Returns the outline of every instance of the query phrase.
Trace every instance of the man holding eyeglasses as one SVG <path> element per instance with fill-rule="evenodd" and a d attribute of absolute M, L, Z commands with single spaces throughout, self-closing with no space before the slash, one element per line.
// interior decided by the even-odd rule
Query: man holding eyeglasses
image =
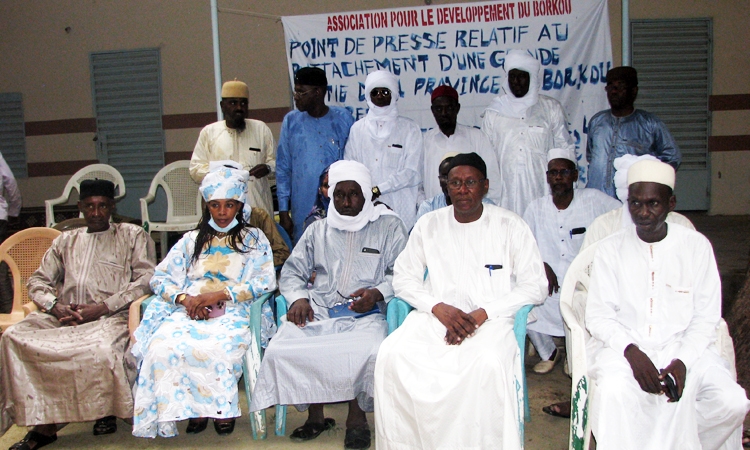
<path fill-rule="evenodd" d="M 482 129 L 488 136 L 495 150 L 500 167 L 502 197 L 498 205 L 521 215 L 532 201 L 546 194 L 545 172 L 547 165 L 547 152 L 552 148 L 575 149 L 567 127 L 567 118 L 562 105 L 555 99 L 541 94 L 540 62 L 524 50 L 511 50 L 505 57 L 504 67 L 507 73 L 504 88 L 506 93 L 495 98 L 485 110 Z"/>
<path fill-rule="evenodd" d="M 11 448 L 39 448 L 56 441 L 58 428 L 70 422 L 95 421 L 93 435 L 111 434 L 117 430 L 116 418 L 127 419 L 133 417 L 133 401 L 131 387 L 136 375 L 135 365 L 126 363 L 126 349 L 129 343 L 128 324 L 128 306 L 134 300 L 151 292 L 149 282 L 154 272 L 155 258 L 155 244 L 140 226 L 123 223 L 116 224 L 108 222 L 115 209 L 114 183 L 104 180 L 86 180 L 81 182 L 79 208 L 86 222 L 86 227 L 64 232 L 53 241 L 43 258 L 40 266 L 27 282 L 29 299 L 40 309 L 4 331 L 0 343 L 0 435 L 13 424 L 32 427 L 25 438 Z"/>
<path fill-rule="evenodd" d="M 602 111 L 593 116 L 589 123 L 586 152 L 589 166 L 587 187 L 597 189 L 617 199 L 614 184 L 614 159 L 627 154 L 638 156 L 649 154 L 671 165 L 676 171 L 681 161 L 681 151 L 664 123 L 655 115 L 640 109 L 635 109 L 634 105 L 638 92 L 637 70 L 628 66 L 620 66 L 607 71 L 605 88 L 611 109 Z"/>
<path fill-rule="evenodd" d="M 423 190 L 426 198 L 430 199 L 442 193 L 441 185 L 438 178 L 438 170 L 441 160 L 446 153 L 477 153 L 486 162 L 490 187 L 486 198 L 491 199 L 493 204 L 499 204 L 500 198 L 500 170 L 492 145 L 486 135 L 480 129 L 463 125 L 457 123 L 457 119 L 460 109 L 459 96 L 457 91 L 449 85 L 441 85 L 432 92 L 431 99 L 431 111 L 438 126 L 424 133 L 424 153 L 422 169 Z"/>
<path fill-rule="evenodd" d="M 350 112 L 344 108 L 324 104 L 327 93 L 327 78 L 324 70 L 312 67 L 304 67 L 295 72 L 294 93 L 294 100 L 297 110 L 289 112 L 284 118 L 281 129 L 277 151 L 276 177 L 280 224 L 292 238 L 295 243 L 299 240 L 304 229 L 304 220 L 315 204 L 320 173 L 332 163 L 341 159 L 354 120 Z"/>
<path fill-rule="evenodd" d="M 521 217 L 502 208 L 481 203 L 489 187 L 485 163 L 476 153 L 455 155 L 446 181 L 453 205 L 424 215 L 413 228 L 406 247 L 396 260 L 393 281 L 394 293 L 414 307 L 401 326 L 381 343 L 375 369 L 375 422 L 379 449 L 493 448 L 520 449 L 518 398 L 517 384 L 522 364 L 513 331 L 514 316 L 521 306 L 541 303 L 545 297 L 546 283 L 542 259 L 531 231 Z"/>
<path fill-rule="evenodd" d="M 262 362 L 250 409 L 256 411 L 278 404 L 293 404 L 303 411 L 308 408 L 308 420 L 289 435 L 293 441 L 307 441 L 334 427 L 335 421 L 324 416 L 324 404 L 347 401 L 350 407 L 346 423 L 345 449 L 365 449 L 371 445 L 370 431 L 365 412 L 373 409 L 373 373 L 378 347 L 387 334 L 384 304 L 394 296 L 391 284 L 394 261 L 406 244 L 407 232 L 403 222 L 383 205 L 374 205 L 372 201 L 372 184 L 369 170 L 359 162 L 342 160 L 332 164 L 329 171 L 329 182 L 332 202 L 326 218 L 310 224 L 282 269 L 279 287 L 289 306 L 286 321 L 271 340 Z M 313 286 L 308 284 L 313 271 L 316 275 Z"/>
<path fill-rule="evenodd" d="M 413 121 L 398 114 L 397 102 L 399 97 L 399 88 L 398 79 L 388 71 L 380 70 L 371 73 L 366 77 L 364 95 L 369 108 L 367 115 L 355 123 L 352 127 L 345 151 L 344 159 L 359 161 L 371 171 L 373 184 L 373 197 L 387 205 L 401 217 L 408 230 L 415 224 L 422 168 L 423 140 L 420 127 Z"/>
<path fill-rule="evenodd" d="M 534 200 L 525 211 L 523 218 L 528 224 L 537 241 L 543 260 L 548 283 L 547 297 L 544 303 L 533 310 L 538 320 L 527 325 L 527 334 L 542 360 L 533 367 L 534 372 L 544 374 L 552 371 L 560 355 L 552 337 L 564 337 L 563 322 L 559 306 L 559 291 L 568 268 L 579 252 L 589 226 L 598 216 L 623 206 L 620 202 L 595 189 L 574 189 L 578 174 L 575 154 L 572 149 L 556 149 L 548 151 L 548 169 L 546 175 L 551 194 Z"/>
<path fill-rule="evenodd" d="M 274 137 L 265 122 L 247 118 L 249 103 L 249 88 L 244 82 L 235 80 L 223 83 L 221 94 L 222 98 L 220 103 L 224 120 L 210 124 L 202 129 L 192 155 L 190 165 L 190 175 L 196 183 L 201 183 L 209 171 L 209 165 L 211 161 L 231 160 L 240 163 L 244 169 L 249 171 L 250 177 L 248 184 L 248 203 L 265 210 L 269 215 L 274 216 L 273 200 L 268 175 L 276 169 Z"/>

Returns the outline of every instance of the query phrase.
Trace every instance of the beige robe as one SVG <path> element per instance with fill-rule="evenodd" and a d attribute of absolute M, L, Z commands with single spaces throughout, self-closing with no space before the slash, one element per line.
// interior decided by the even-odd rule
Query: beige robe
<path fill-rule="evenodd" d="M 28 280 L 29 297 L 39 304 L 44 304 L 47 298 L 56 297 L 61 304 L 106 304 L 112 313 L 96 321 L 76 326 L 62 326 L 54 316 L 37 311 L 9 328 L 0 339 L 0 433 L 4 433 L 13 423 L 20 426 L 89 421 L 112 415 L 123 418 L 132 417 L 133 405 L 131 385 L 135 375 L 134 368 L 125 363 L 125 353 L 128 343 L 127 307 L 135 299 L 150 292 L 149 283 L 154 271 L 155 257 L 154 243 L 142 228 L 129 224 L 112 224 L 108 230 L 97 233 L 87 233 L 85 228 L 65 232 L 54 241 L 44 256 L 40 267 Z"/>

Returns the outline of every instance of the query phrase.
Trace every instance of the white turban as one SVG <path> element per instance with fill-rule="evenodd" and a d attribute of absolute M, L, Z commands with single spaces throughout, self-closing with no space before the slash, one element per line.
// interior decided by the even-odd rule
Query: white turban
<path fill-rule="evenodd" d="M 390 71 L 380 70 L 370 73 L 367 77 L 365 83 L 365 97 L 369 110 L 365 118 L 367 129 L 375 139 L 382 139 L 389 136 L 398 116 L 397 104 L 399 93 L 398 79 Z M 383 107 L 376 106 L 371 100 L 370 93 L 375 88 L 388 88 L 391 92 L 391 101 L 390 105 Z"/>
<path fill-rule="evenodd" d="M 565 159 L 570 161 L 577 165 L 576 155 L 573 149 L 557 148 L 553 148 L 548 151 L 547 156 L 548 163 L 555 159 Z"/>
<path fill-rule="evenodd" d="M 537 103 L 541 82 L 539 75 L 541 64 L 525 50 L 511 50 L 506 54 L 504 66 L 506 73 L 504 84 L 505 95 L 496 97 L 487 108 L 495 111 L 504 116 L 508 117 L 519 118 L 523 117 L 527 109 Z M 516 69 L 529 73 L 530 77 L 529 88 L 528 92 L 523 97 L 518 98 L 513 95 L 510 89 L 509 82 L 509 71 Z"/>
<path fill-rule="evenodd" d="M 329 183 L 329 193 L 333 204 L 328 208 L 327 222 L 334 228 L 344 231 L 350 231 L 355 232 L 361 230 L 367 223 L 377 220 L 381 215 L 396 214 L 383 205 L 375 206 L 372 201 L 372 186 L 371 175 L 368 169 L 361 163 L 349 160 L 340 160 L 331 165 L 328 173 Z M 360 187 L 365 200 L 363 207 L 358 216 L 346 216 L 339 214 L 335 207 L 334 193 L 337 184 L 344 181 L 355 181 Z"/>
<path fill-rule="evenodd" d="M 231 161 L 215 161 L 210 163 L 209 168 L 209 172 L 203 180 L 199 189 L 205 201 L 207 202 L 218 199 L 229 199 L 236 200 L 243 203 L 247 202 L 247 184 L 249 179 L 249 175 L 247 171 L 238 169 L 238 163 Z"/>
<path fill-rule="evenodd" d="M 628 186 L 640 182 L 650 182 L 662 184 L 674 189 L 675 183 L 675 171 L 673 167 L 666 163 L 659 161 L 643 160 L 645 161 L 639 161 L 631 166 L 628 172 Z"/>

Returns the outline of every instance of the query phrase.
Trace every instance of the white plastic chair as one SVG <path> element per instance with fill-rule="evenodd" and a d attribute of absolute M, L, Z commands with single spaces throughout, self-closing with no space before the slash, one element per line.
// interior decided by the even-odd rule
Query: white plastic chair
<path fill-rule="evenodd" d="M 586 343 L 591 337 L 585 325 L 585 310 L 593 258 L 599 244 L 595 243 L 580 252 L 571 264 L 565 276 L 560 297 L 560 307 L 569 341 L 567 345 L 572 382 L 571 391 L 571 410 L 569 444 L 569 450 L 578 450 L 589 449 L 591 438 L 591 428 L 589 420 L 589 411 L 590 399 L 593 399 L 596 385 L 588 374 L 588 362 L 586 352 Z M 729 362 L 731 375 L 736 379 L 735 357 L 733 344 L 726 323 L 722 318 L 717 328 L 716 348 L 720 355 Z"/>
<path fill-rule="evenodd" d="M 194 182 L 189 173 L 190 160 L 182 160 L 168 164 L 157 173 L 151 183 L 147 196 L 140 199 L 142 221 L 144 229 L 148 232 L 161 232 L 160 241 L 161 259 L 165 258 L 169 248 L 167 232 L 175 232 L 191 230 L 196 227 L 201 217 L 201 198 L 199 190 L 199 185 Z M 148 204 L 155 202 L 157 190 L 160 185 L 163 189 L 167 199 L 167 214 L 165 222 L 154 222 L 149 219 Z"/>
<path fill-rule="evenodd" d="M 125 196 L 126 192 L 124 180 L 121 174 L 112 166 L 105 164 L 93 164 L 85 167 L 76 172 L 70 179 L 66 185 L 61 196 L 57 198 L 49 200 L 45 200 L 46 222 L 48 227 L 54 227 L 56 224 L 53 207 L 59 205 L 68 203 L 72 189 L 80 193 L 80 185 L 82 181 L 87 180 L 99 179 L 108 180 L 115 184 L 116 193 L 115 200 L 119 200 Z"/>

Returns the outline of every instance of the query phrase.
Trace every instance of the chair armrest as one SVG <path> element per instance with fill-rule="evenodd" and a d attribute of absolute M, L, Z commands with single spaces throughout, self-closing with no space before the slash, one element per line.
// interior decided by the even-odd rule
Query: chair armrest
<path fill-rule="evenodd" d="M 32 312 L 39 311 L 39 308 L 33 301 L 23 305 L 22 308 L 24 313 L 24 317 L 25 317 L 32 313 Z"/>
<path fill-rule="evenodd" d="M 285 297 L 280 294 L 275 297 L 276 307 L 277 322 L 277 326 L 281 326 L 281 320 L 282 316 L 286 315 L 288 310 L 288 306 Z"/>
<path fill-rule="evenodd" d="M 146 197 L 140 198 L 140 206 L 142 222 L 144 225 L 149 222 L 150 222 L 148 210 L 148 204 L 154 202 L 155 198 L 154 194 L 149 193 Z"/>
<path fill-rule="evenodd" d="M 147 294 L 132 302 L 129 307 L 128 327 L 131 341 L 135 343 L 134 333 L 138 326 L 140 322 L 141 314 L 141 306 L 145 300 L 154 296 Z"/>
<path fill-rule="evenodd" d="M 388 334 L 390 334 L 398 328 L 402 324 L 406 317 L 414 308 L 405 301 L 397 297 L 394 297 L 388 302 L 386 314 L 386 318 L 388 325 Z"/>

